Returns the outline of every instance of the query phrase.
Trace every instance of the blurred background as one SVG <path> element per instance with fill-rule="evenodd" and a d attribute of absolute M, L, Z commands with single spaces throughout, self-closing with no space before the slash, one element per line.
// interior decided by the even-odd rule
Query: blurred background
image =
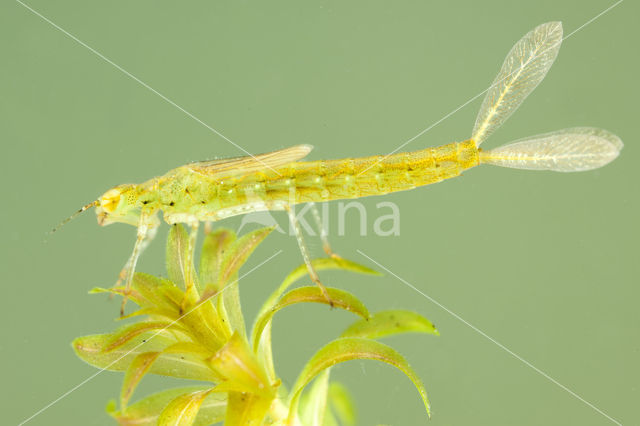
<path fill-rule="evenodd" d="M 345 237 L 330 229 L 333 248 L 342 256 L 375 268 L 367 255 L 596 407 L 597 411 L 393 276 L 370 277 L 336 273 L 323 275 L 325 283 L 353 291 L 374 311 L 393 308 L 419 311 L 437 325 L 442 336 L 404 335 L 384 340 L 405 355 L 427 386 L 433 407 L 432 425 L 602 425 L 619 423 L 640 424 L 638 241 L 640 237 L 638 183 L 638 3 L 626 0 L 568 38 L 547 78 L 485 146 L 490 148 L 524 136 L 580 125 L 603 127 L 619 135 L 626 145 L 619 159 L 598 171 L 570 174 L 479 167 L 457 179 L 404 193 L 362 200 L 369 214 L 368 236 L 360 236 L 357 214 L 348 215 Z M 615 3 L 607 0 L 535 1 L 417 1 L 221 2 L 29 0 L 27 5 L 250 152 L 259 153 L 301 143 L 313 144 L 312 160 L 388 153 L 489 86 L 513 43 L 541 22 L 561 20 L 568 35 Z M 86 293 L 93 286 L 111 286 L 132 248 L 136 229 L 121 224 L 99 229 L 92 212 L 82 216 L 45 241 L 46 234 L 56 223 L 115 184 L 142 181 L 190 161 L 245 154 L 20 4 L 11 0 L 0 5 L 0 42 L 4 59 L 0 71 L 0 139 L 2 143 L 2 277 L 0 410 L 3 424 L 18 424 L 98 371 L 76 358 L 69 344 L 74 337 L 113 330 L 120 301 Z M 411 382 L 395 368 L 371 360 L 340 364 L 331 375 L 354 392 L 361 424 L 424 425 L 425 410 Z M 275 364 L 289 386 L 313 352 L 352 323 L 351 315 L 322 306 L 294 306 L 274 318 Z M 109 425 L 104 405 L 119 394 L 122 373 L 103 372 L 34 418 L 29 425 Z M 245 278 L 240 285 L 245 315 L 251 321 L 262 301 L 301 260 L 294 238 L 274 233 L 250 259 L 245 272 L 280 249 L 284 252 Z M 468 138 L 481 102 L 478 98 L 405 147 L 412 150 Z M 370 232 L 381 201 L 392 201 L 400 207 L 400 236 L 380 237 Z M 138 270 L 163 275 L 165 225 L 139 263 Z M 148 377 L 135 395 L 182 383 L 172 379 Z M 323 255 L 319 240 L 308 238 L 314 254 Z M 237 230 L 240 217 L 219 224 Z M 333 222 L 337 210 L 333 203 L 328 207 Z"/>

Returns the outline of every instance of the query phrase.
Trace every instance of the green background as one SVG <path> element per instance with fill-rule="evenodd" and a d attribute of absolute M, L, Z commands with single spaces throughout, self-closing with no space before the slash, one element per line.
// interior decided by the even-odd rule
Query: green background
<path fill-rule="evenodd" d="M 353 229 L 342 237 L 331 231 L 336 252 L 373 267 L 363 252 L 623 424 L 640 424 L 640 370 L 638 248 L 640 203 L 638 199 L 638 4 L 628 0 L 567 39 L 548 78 L 486 145 L 491 148 L 512 139 L 571 126 L 588 125 L 611 129 L 627 144 L 620 158 L 605 168 L 587 173 L 563 174 L 480 167 L 457 179 L 409 192 L 362 200 L 370 213 L 369 232 L 380 201 L 394 201 L 401 209 L 401 231 L 398 237 L 359 236 L 355 213 L 349 219 Z M 387 153 L 488 87 L 511 46 L 535 25 L 552 20 L 563 20 L 566 35 L 611 5 L 613 1 L 350 1 L 297 2 L 52 1 L 30 0 L 30 6 L 252 153 L 264 152 L 300 143 L 316 145 L 311 160 Z M 76 358 L 69 344 L 74 337 L 113 329 L 119 301 L 86 294 L 91 287 L 111 285 L 131 249 L 136 230 L 123 224 L 99 229 L 92 212 L 84 215 L 44 242 L 46 232 L 60 220 L 116 183 L 139 182 L 186 162 L 243 153 L 16 2 L 6 1 L 0 7 L 0 139 L 2 146 L 2 270 L 0 423 L 15 425 L 98 371 Z M 404 335 L 385 340 L 404 354 L 427 385 L 433 408 L 432 425 L 500 424 L 605 425 L 612 422 L 389 274 L 374 278 L 337 273 L 324 275 L 326 283 L 354 291 L 374 311 L 391 308 L 418 310 L 437 324 L 442 336 Z M 426 416 L 417 393 L 407 378 L 391 367 L 371 361 L 356 361 L 334 368 L 332 377 L 345 383 L 355 394 L 362 424 L 423 425 Z M 289 386 L 308 357 L 351 322 L 351 315 L 321 306 L 298 306 L 281 313 L 273 325 L 276 365 Z M 107 400 L 118 395 L 122 375 L 105 371 L 30 421 L 31 425 L 111 424 L 103 409 Z M 241 288 L 246 316 L 252 319 L 261 301 L 301 259 L 294 238 L 275 233 L 258 249 L 244 270 L 249 270 L 281 248 L 285 252 L 244 279 Z M 407 146 L 416 149 L 468 138 L 475 119 L 480 97 Z M 162 275 L 165 228 L 143 257 L 138 270 Z M 136 395 L 178 382 L 170 379 L 148 378 Z M 235 217 L 221 224 L 237 229 L 241 221 Z M 313 252 L 321 255 L 320 242 L 310 239 Z"/>

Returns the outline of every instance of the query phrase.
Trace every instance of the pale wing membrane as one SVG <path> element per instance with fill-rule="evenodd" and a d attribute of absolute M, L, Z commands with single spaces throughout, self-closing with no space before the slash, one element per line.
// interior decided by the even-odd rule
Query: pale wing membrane
<path fill-rule="evenodd" d="M 472 134 L 472 138 L 478 146 L 492 134 L 497 128 L 501 126 L 543 79 L 555 60 L 561 45 L 563 32 L 561 22 L 549 22 L 536 27 L 515 44 L 505 59 L 501 69 L 484 98 Z"/>
<path fill-rule="evenodd" d="M 302 159 L 314 148 L 310 145 L 297 145 L 292 147 L 254 156 L 248 156 L 192 163 L 186 166 L 191 171 L 205 175 L 218 177 L 261 171 L 267 172 L 272 171 L 276 168 Z"/>
<path fill-rule="evenodd" d="M 585 171 L 602 167 L 616 158 L 623 147 L 622 141 L 615 135 L 605 130 L 585 127 L 577 127 L 535 136 L 518 141 L 480 154 L 480 162 L 511 168 L 535 170 L 549 170 L 563 172 Z"/>

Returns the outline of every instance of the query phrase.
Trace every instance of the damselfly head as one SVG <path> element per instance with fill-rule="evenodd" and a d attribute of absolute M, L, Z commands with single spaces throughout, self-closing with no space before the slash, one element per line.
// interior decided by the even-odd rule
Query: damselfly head
<path fill-rule="evenodd" d="M 138 192 L 135 185 L 131 184 L 123 184 L 108 190 L 97 200 L 96 209 L 97 220 L 100 226 L 105 226 L 117 222 L 136 224 L 138 215 L 134 210 L 137 202 Z"/>
<path fill-rule="evenodd" d="M 117 222 L 121 222 L 136 225 L 139 217 L 139 212 L 135 211 L 135 207 L 138 200 L 138 189 L 136 185 L 130 184 L 124 184 L 113 188 L 104 193 L 99 199 L 84 206 L 56 226 L 50 232 L 51 235 L 64 225 L 92 207 L 96 207 L 96 212 L 98 224 L 102 226 Z"/>

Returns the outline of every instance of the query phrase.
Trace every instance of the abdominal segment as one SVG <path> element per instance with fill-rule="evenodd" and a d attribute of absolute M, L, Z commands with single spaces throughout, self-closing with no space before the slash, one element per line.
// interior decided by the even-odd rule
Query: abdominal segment
<path fill-rule="evenodd" d="M 291 163 L 273 170 L 267 170 L 227 177 L 219 180 L 210 179 L 197 175 L 189 176 L 180 183 L 174 182 L 172 190 L 165 193 L 163 207 L 167 221 L 181 222 L 187 219 L 202 221 L 212 220 L 264 210 L 282 210 L 288 205 L 310 202 L 323 202 L 342 199 L 350 199 L 412 189 L 421 186 L 437 182 L 460 175 L 463 171 L 478 164 L 478 152 L 472 140 L 414 152 L 350 159 Z M 182 197 L 175 196 L 175 192 L 182 192 Z M 170 198 L 181 200 L 171 202 Z"/>

